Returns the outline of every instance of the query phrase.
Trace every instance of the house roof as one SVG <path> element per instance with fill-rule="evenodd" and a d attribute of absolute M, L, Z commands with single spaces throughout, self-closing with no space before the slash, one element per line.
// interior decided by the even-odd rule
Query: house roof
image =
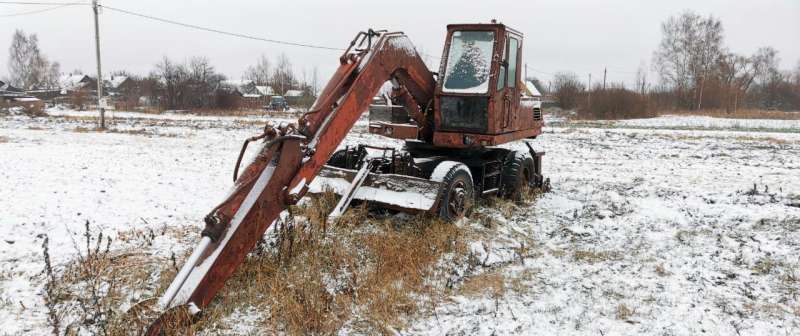
<path fill-rule="evenodd" d="M 284 96 L 293 97 L 299 97 L 303 95 L 303 91 L 299 90 L 287 90 Z"/>
<path fill-rule="evenodd" d="M 130 78 L 126 76 L 112 76 L 110 80 L 108 82 L 110 87 L 115 89 L 119 87 L 122 84 Z"/>
<path fill-rule="evenodd" d="M 525 87 L 528 92 L 529 95 L 534 97 L 538 96 L 542 96 L 542 94 L 540 92 L 533 83 L 534 82 L 528 81 L 525 82 Z"/>
<path fill-rule="evenodd" d="M 0 92 L 15 93 L 20 93 L 24 91 L 24 90 L 17 88 L 9 84 L 2 82 L 0 82 Z"/>
<path fill-rule="evenodd" d="M 92 79 L 88 75 L 80 74 L 64 74 L 59 77 L 59 85 L 62 90 L 74 90 L 82 88 Z"/>
<path fill-rule="evenodd" d="M 244 86 L 254 85 L 254 82 L 251 80 L 234 80 L 229 79 L 221 81 L 221 84 L 229 86 L 241 87 Z"/>
<path fill-rule="evenodd" d="M 236 91 L 242 94 L 255 93 L 251 91 L 256 90 L 255 83 L 251 80 L 224 80 L 220 82 L 220 86 L 227 89 L 232 91 Z"/>
<path fill-rule="evenodd" d="M 266 96 L 274 94 L 274 92 L 271 86 L 256 86 L 256 89 L 260 95 Z"/>

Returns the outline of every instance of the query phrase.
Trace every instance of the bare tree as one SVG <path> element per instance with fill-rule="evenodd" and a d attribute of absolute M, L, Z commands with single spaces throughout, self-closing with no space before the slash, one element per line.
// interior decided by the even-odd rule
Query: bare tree
<path fill-rule="evenodd" d="M 189 62 L 187 66 L 187 83 L 184 84 L 187 88 L 189 100 L 185 104 L 191 107 L 211 107 L 215 104 L 214 93 L 224 79 L 224 76 L 216 72 L 214 68 L 206 57 L 193 57 Z"/>
<path fill-rule="evenodd" d="M 311 84 L 312 90 L 312 96 L 317 97 L 319 93 L 320 87 L 319 89 L 318 74 L 318 69 L 316 65 L 313 67 L 312 74 Z M 798 71 L 800 74 L 800 61 L 798 64 Z"/>
<path fill-rule="evenodd" d="M 646 66 L 644 62 L 641 62 L 639 67 L 635 75 L 635 88 L 632 90 L 637 90 L 639 94 L 644 95 L 647 93 L 648 83 Z"/>
<path fill-rule="evenodd" d="M 557 72 L 553 79 L 553 93 L 560 107 L 564 109 L 571 109 L 577 107 L 580 94 L 585 90 L 585 86 L 581 82 L 577 74 L 573 72 Z"/>
<path fill-rule="evenodd" d="M 21 30 L 16 30 L 13 35 L 11 45 L 9 48 L 9 57 L 8 66 L 10 83 L 24 89 L 51 88 L 57 87 L 60 68 L 57 62 L 50 62 L 41 52 L 38 45 L 38 38 L 35 34 L 27 35 Z"/>
<path fill-rule="evenodd" d="M 257 85 L 267 85 L 270 83 L 271 69 L 271 65 L 269 60 L 266 56 L 262 54 L 255 65 L 252 65 L 247 68 L 243 77 L 244 79 L 251 80 Z"/>
<path fill-rule="evenodd" d="M 163 84 L 163 99 L 162 103 L 165 108 L 170 109 L 176 109 L 181 104 L 183 92 L 182 83 L 185 77 L 183 69 L 165 56 L 160 63 L 156 65 L 156 72 Z"/>
<path fill-rule="evenodd" d="M 727 112 L 736 111 L 739 104 L 739 100 L 747 90 L 753 80 L 755 69 L 753 58 L 731 53 L 727 53 L 720 56 L 718 69 L 719 81 L 722 86 L 723 96 L 723 104 Z"/>
<path fill-rule="evenodd" d="M 687 11 L 677 17 L 671 17 L 662 24 L 662 39 L 654 55 L 654 68 L 659 74 L 663 85 L 672 87 L 683 101 L 683 105 L 698 109 L 702 107 L 703 93 L 706 82 L 721 54 L 723 49 L 723 30 L 721 22 L 712 16 L 704 18 L 693 12 Z"/>
<path fill-rule="evenodd" d="M 277 94 L 285 94 L 288 90 L 292 89 L 295 83 L 295 79 L 291 63 L 287 56 L 285 54 L 281 54 L 277 59 L 277 63 L 272 76 L 272 86 Z"/>
<path fill-rule="evenodd" d="M 194 57 L 184 64 L 177 64 L 166 57 L 156 66 L 155 74 L 160 80 L 163 99 L 161 100 L 162 107 L 169 109 L 202 108 L 216 108 L 219 101 L 217 94 L 220 84 L 225 78 L 222 74 L 217 73 L 206 57 Z"/>

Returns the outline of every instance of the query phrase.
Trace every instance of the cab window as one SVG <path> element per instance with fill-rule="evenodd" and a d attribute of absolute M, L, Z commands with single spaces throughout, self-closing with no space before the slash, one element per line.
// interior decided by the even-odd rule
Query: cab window
<path fill-rule="evenodd" d="M 508 69 L 507 80 L 508 78 L 507 86 L 512 88 L 516 86 L 517 80 L 517 63 L 519 47 L 519 43 L 518 39 L 512 37 L 507 40 L 508 50 L 506 58 L 507 58 Z"/>

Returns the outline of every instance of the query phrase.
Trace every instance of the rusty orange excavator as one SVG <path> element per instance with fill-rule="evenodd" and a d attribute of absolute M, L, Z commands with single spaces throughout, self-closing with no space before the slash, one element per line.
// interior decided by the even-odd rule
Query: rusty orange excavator
<path fill-rule="evenodd" d="M 398 210 L 429 212 L 449 220 L 457 219 L 469 211 L 477 197 L 491 195 L 514 197 L 526 186 L 547 188 L 541 169 L 542 152 L 537 151 L 526 141 L 524 150 L 495 147 L 500 144 L 537 137 L 541 132 L 543 124 L 541 111 L 523 97 L 525 88 L 520 79 L 521 70 L 523 34 L 503 24 L 494 22 L 487 24 L 448 24 L 442 60 L 438 74 L 429 70 L 407 36 L 400 32 L 370 31 L 358 33 L 340 58 L 340 65 L 310 110 L 294 124 L 266 125 L 263 134 L 246 140 L 234 172 L 234 186 L 227 198 L 206 216 L 202 238 L 170 285 L 151 310 L 160 317 L 145 330 L 146 335 L 163 334 L 168 317 L 179 311 L 194 317 L 206 307 L 282 212 L 310 192 L 331 189 L 342 196 L 330 217 L 341 215 L 352 199 Z M 406 141 L 402 149 L 382 148 L 363 145 L 337 150 L 346 135 L 388 81 L 393 87 L 381 120 L 370 119 L 369 132 Z M 238 167 L 248 144 L 259 141 L 257 154 L 238 177 Z"/>

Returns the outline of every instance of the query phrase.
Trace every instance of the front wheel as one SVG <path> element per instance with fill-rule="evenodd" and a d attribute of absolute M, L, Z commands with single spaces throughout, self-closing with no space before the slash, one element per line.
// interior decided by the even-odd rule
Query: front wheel
<path fill-rule="evenodd" d="M 515 151 L 510 153 L 505 164 L 502 175 L 503 193 L 505 197 L 516 201 L 520 201 L 526 189 L 532 186 L 535 172 L 535 165 L 533 159 L 523 151 Z"/>
<path fill-rule="evenodd" d="M 438 214 L 445 220 L 452 221 L 467 215 L 470 213 L 474 204 L 474 187 L 470 171 L 467 166 L 461 163 L 453 161 L 443 161 L 435 168 L 431 178 L 432 180 L 442 182 Z"/>

